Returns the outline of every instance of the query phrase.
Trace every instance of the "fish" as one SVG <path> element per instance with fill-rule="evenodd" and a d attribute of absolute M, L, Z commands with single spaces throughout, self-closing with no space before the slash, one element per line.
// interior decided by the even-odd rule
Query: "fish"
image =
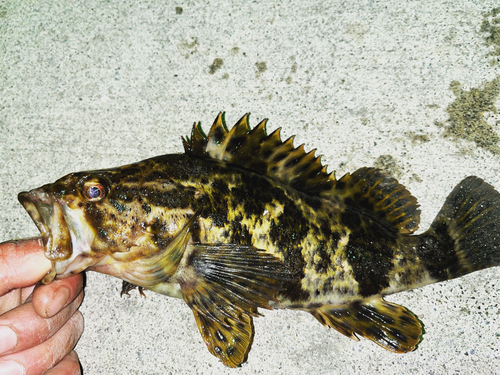
<path fill-rule="evenodd" d="M 363 167 L 338 179 L 322 163 L 315 150 L 306 152 L 303 144 L 295 148 L 292 137 L 282 142 L 279 129 L 268 135 L 266 130 L 267 118 L 251 129 L 247 113 L 229 130 L 226 125 L 223 113 L 219 113 L 206 136 L 199 122 L 194 124 L 190 135 L 182 138 L 184 153 L 162 155 L 117 168 L 71 173 L 50 184 L 19 194 L 18 198 L 40 231 L 46 255 L 53 267 L 41 282 L 48 283 L 89 269 L 123 279 L 122 295 L 136 288 L 183 299 L 191 309 L 201 335 L 209 351 L 227 367 L 238 367 L 247 360 L 254 334 L 253 318 L 259 317 L 264 309 L 289 309 L 309 312 L 324 326 L 332 328 L 355 341 L 363 337 L 392 352 L 403 353 L 416 350 L 424 333 L 422 321 L 406 307 L 384 300 L 385 296 L 462 276 L 500 263 L 500 195 L 493 186 L 474 176 L 467 177 L 454 188 L 427 231 L 415 235 L 421 217 L 417 199 L 394 178 L 376 168 Z"/>

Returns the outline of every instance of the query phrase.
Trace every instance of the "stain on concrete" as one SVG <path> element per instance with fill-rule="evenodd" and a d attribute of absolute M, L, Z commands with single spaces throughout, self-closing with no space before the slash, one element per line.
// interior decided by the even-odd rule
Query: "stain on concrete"
<path fill-rule="evenodd" d="M 397 160 L 391 155 L 380 155 L 376 160 L 373 166 L 382 170 L 387 173 L 391 176 L 397 179 L 404 175 L 402 168 L 398 164 Z"/>
<path fill-rule="evenodd" d="M 258 77 L 267 70 L 267 66 L 266 62 L 256 62 L 255 65 L 257 69 L 256 77 Z"/>
<path fill-rule="evenodd" d="M 177 15 L 179 15 L 183 13 L 183 8 L 181 7 L 175 7 L 175 11 Z"/>
<path fill-rule="evenodd" d="M 231 49 L 231 53 L 234 55 L 238 54 L 240 50 L 240 48 L 238 47 L 234 47 Z"/>
<path fill-rule="evenodd" d="M 409 131 L 404 134 L 412 141 L 412 144 L 416 144 L 429 142 L 430 140 L 427 134 L 417 133 L 413 131 Z"/>
<path fill-rule="evenodd" d="M 259 73 L 262 73 L 266 71 L 267 70 L 267 66 L 266 62 L 259 62 L 255 63 L 255 65 L 256 66 Z"/>
<path fill-rule="evenodd" d="M 445 137 L 449 137 L 454 140 L 467 140 L 475 142 L 477 146 L 496 154 L 500 154 L 500 138 L 492 126 L 487 121 L 485 114 L 497 114 L 498 112 L 494 104 L 498 98 L 500 91 L 500 76 L 489 82 L 485 83 L 482 87 L 465 90 L 459 82 L 454 81 L 450 84 L 450 88 L 457 99 L 446 108 L 450 118 L 443 123 L 436 123 L 445 129 Z"/>
<path fill-rule="evenodd" d="M 444 128 L 444 136 L 457 141 L 466 140 L 474 142 L 477 146 L 496 154 L 500 154 L 500 137 L 495 130 L 500 124 L 495 118 L 498 113 L 495 103 L 499 98 L 500 90 L 500 75 L 479 87 L 468 90 L 464 89 L 461 83 L 457 81 L 452 81 L 449 88 L 457 98 L 446 109 L 450 117 L 444 122 L 434 122 L 438 126 Z M 487 56 L 494 57 L 489 61 L 492 66 L 498 65 L 500 60 L 500 6 L 483 15 L 480 31 L 484 33 L 483 37 L 487 46 L 493 47 Z"/>
<path fill-rule="evenodd" d="M 345 32 L 347 35 L 351 35 L 355 40 L 360 41 L 362 40 L 365 34 L 369 32 L 369 28 L 366 25 L 356 22 L 352 23 L 349 23 L 345 24 Z"/>
<path fill-rule="evenodd" d="M 412 173 L 412 174 L 409 179 L 409 181 L 414 181 L 419 183 L 423 182 L 422 178 L 418 175 L 416 173 Z"/>
<path fill-rule="evenodd" d="M 182 52 L 184 52 L 184 57 L 188 60 L 189 56 L 197 52 L 198 51 L 199 41 L 198 43 L 198 38 L 194 37 L 191 42 L 185 39 L 182 39 L 180 43 L 177 45 L 178 49 Z"/>
<path fill-rule="evenodd" d="M 291 72 L 290 76 L 287 77 L 285 81 L 286 81 L 287 84 L 291 84 L 293 81 L 291 76 L 297 72 L 297 68 L 298 66 L 296 62 L 294 62 L 292 66 L 291 67 Z M 295 61 L 295 57 L 296 56 L 292 56 L 289 58 L 291 61 Z"/>
<path fill-rule="evenodd" d="M 215 58 L 213 62 L 209 67 L 209 73 L 212 74 L 213 74 L 223 66 L 223 60 L 220 58 Z"/>
<path fill-rule="evenodd" d="M 439 105 L 434 103 L 435 104 L 430 104 L 426 105 L 426 107 L 432 109 L 437 109 L 441 107 Z"/>
<path fill-rule="evenodd" d="M 192 42 L 188 42 L 187 40 L 183 39 L 183 41 L 181 43 L 182 46 L 187 49 L 197 49 L 198 44 L 199 46 L 198 38 L 194 37 L 196 38 L 192 38 Z"/>
<path fill-rule="evenodd" d="M 0 6 L 0 18 L 6 18 L 7 16 L 7 9 L 4 7 Z"/>
<path fill-rule="evenodd" d="M 490 63 L 492 66 L 499 65 L 500 61 L 500 6 L 483 15 L 483 21 L 481 25 L 480 31 L 488 34 L 484 38 L 487 46 L 493 47 L 493 50 L 487 55 L 492 57 Z"/>

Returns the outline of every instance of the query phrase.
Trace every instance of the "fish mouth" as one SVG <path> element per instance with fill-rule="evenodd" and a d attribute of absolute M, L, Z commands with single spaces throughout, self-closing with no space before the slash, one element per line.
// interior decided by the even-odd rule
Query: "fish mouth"
<path fill-rule="evenodd" d="M 87 268 L 91 260 L 88 255 L 93 235 L 89 232 L 88 227 L 84 225 L 79 214 L 72 211 L 67 204 L 48 193 L 42 187 L 28 192 L 21 192 L 18 196 L 19 201 L 28 213 L 40 232 L 44 247 L 44 254 L 52 263 L 52 270 L 46 275 L 42 281 L 45 284 L 50 282 L 57 276 L 58 279 L 67 277 L 82 271 Z"/>
<path fill-rule="evenodd" d="M 72 245 L 70 233 L 66 222 L 61 204 L 42 189 L 36 189 L 29 192 L 23 192 L 18 195 L 18 199 L 40 231 L 45 250 L 45 256 L 52 261 L 62 261 L 71 257 L 72 253 Z"/>

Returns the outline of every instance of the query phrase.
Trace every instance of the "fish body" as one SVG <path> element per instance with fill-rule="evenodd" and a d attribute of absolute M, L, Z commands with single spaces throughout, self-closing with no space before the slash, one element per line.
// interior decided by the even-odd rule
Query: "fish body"
<path fill-rule="evenodd" d="M 454 189 L 428 231 L 420 235 L 412 235 L 419 225 L 419 212 L 416 199 L 394 179 L 377 169 L 362 168 L 337 180 L 312 152 L 306 153 L 303 146 L 294 148 L 292 138 L 282 143 L 278 131 L 267 136 L 264 121 L 252 130 L 245 115 L 230 131 L 225 126 L 223 114 L 219 114 L 208 135 L 204 135 L 199 124 L 195 124 L 190 138 L 184 139 L 185 153 L 160 156 L 118 168 L 69 174 L 52 184 L 19 194 L 19 199 L 41 231 L 46 256 L 54 264 L 44 283 L 89 269 L 124 279 L 123 294 L 136 286 L 170 296 L 184 299 L 191 308 L 207 348 L 227 366 L 236 367 L 246 360 L 253 336 L 253 317 L 260 316 L 258 308 L 288 308 L 308 311 L 322 323 L 354 339 L 361 335 L 394 352 L 407 352 L 415 349 L 422 337 L 422 325 L 407 308 L 383 300 L 383 296 L 460 276 L 476 270 L 498 265 L 500 261 L 500 193 L 477 177 L 468 177 Z"/>

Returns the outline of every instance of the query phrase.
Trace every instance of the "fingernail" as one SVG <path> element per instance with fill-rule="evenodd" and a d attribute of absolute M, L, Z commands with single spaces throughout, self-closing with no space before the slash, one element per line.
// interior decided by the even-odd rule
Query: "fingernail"
<path fill-rule="evenodd" d="M 17 337 L 13 330 L 10 328 L 6 326 L 0 326 L 0 354 L 2 354 L 9 351 L 15 347 L 17 343 Z M 0 372 L 1 373 L 3 374 L 3 372 Z"/>
<path fill-rule="evenodd" d="M 67 303 L 70 296 L 70 291 L 66 286 L 61 286 L 54 294 L 46 310 L 46 316 L 51 317 L 57 314 Z"/>
<path fill-rule="evenodd" d="M 25 369 L 18 363 L 14 361 L 6 361 L 4 362 L 0 362 L 0 373 L 4 375 L 24 375 L 25 373 Z"/>

